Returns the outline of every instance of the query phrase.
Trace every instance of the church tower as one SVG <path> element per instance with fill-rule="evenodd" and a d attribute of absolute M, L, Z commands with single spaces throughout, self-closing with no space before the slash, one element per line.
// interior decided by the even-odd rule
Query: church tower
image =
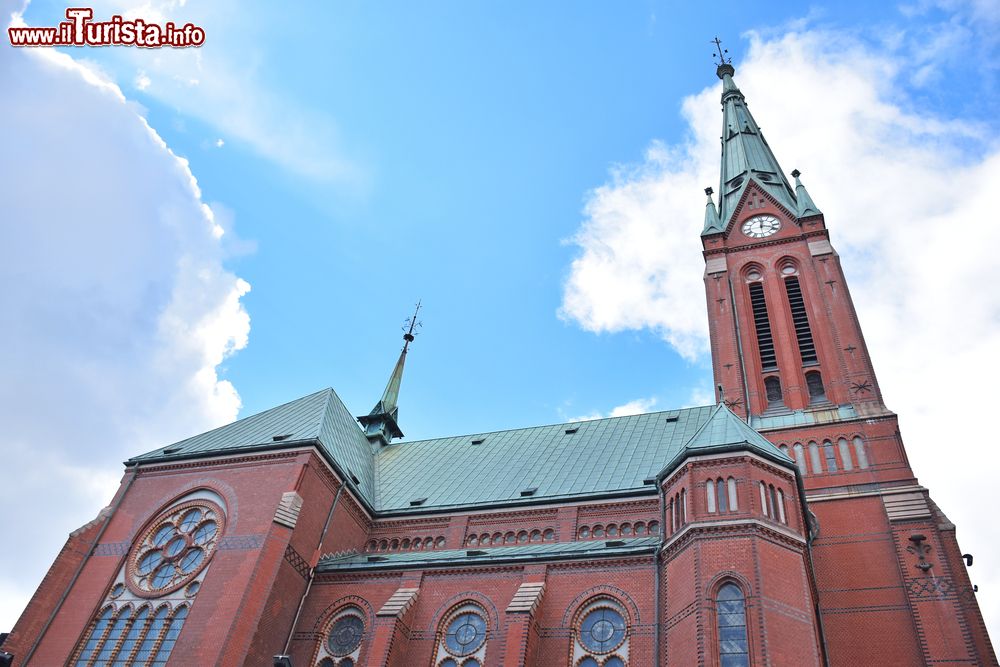
<path fill-rule="evenodd" d="M 796 461 L 814 523 L 812 563 L 818 594 L 818 613 L 829 664 L 884 664 L 888 656 L 906 656 L 906 664 L 995 664 L 995 659 L 955 535 L 955 528 L 918 482 L 907 460 L 895 415 L 885 405 L 842 268 L 823 215 L 794 170 L 788 182 L 734 79 L 735 69 L 723 56 L 716 73 L 722 81 L 722 144 L 718 205 L 710 187 L 702 236 L 713 367 L 717 398 Z"/>

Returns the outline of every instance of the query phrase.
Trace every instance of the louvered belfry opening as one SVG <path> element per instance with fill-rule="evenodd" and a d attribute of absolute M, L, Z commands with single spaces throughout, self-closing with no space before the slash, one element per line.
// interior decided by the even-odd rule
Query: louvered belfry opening
<path fill-rule="evenodd" d="M 765 371 L 777 369 L 776 356 L 763 289 L 762 283 L 758 282 L 749 283 L 749 290 L 758 346 L 762 368 Z"/>
<path fill-rule="evenodd" d="M 807 316 L 803 298 L 799 282 L 796 276 L 789 276 L 784 280 L 801 358 L 803 364 L 816 363 L 817 359 L 816 350 Z"/>

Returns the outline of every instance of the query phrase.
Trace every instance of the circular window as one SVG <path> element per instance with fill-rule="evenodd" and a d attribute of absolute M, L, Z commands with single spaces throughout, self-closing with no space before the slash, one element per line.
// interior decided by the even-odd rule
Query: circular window
<path fill-rule="evenodd" d="M 445 639 L 445 647 L 452 654 L 461 656 L 471 654 L 480 648 L 485 641 L 486 633 L 486 624 L 484 620 L 477 612 L 465 612 L 458 615 L 448 624 Z"/>
<path fill-rule="evenodd" d="M 345 656 L 354 652 L 360 645 L 364 630 L 364 624 L 361 618 L 352 614 L 339 618 L 333 625 L 330 631 L 327 644 L 331 653 L 336 656 Z"/>
<path fill-rule="evenodd" d="M 169 593 L 188 584 L 205 566 L 216 549 L 221 526 L 224 521 L 222 511 L 214 503 L 198 500 L 185 503 L 169 510 L 152 523 L 151 527 L 141 536 L 129 557 L 127 567 L 128 572 L 127 583 L 132 591 L 142 597 L 152 597 Z"/>
<path fill-rule="evenodd" d="M 617 610 L 607 607 L 602 607 L 593 610 L 585 616 L 580 629 L 580 639 L 585 648 L 596 653 L 607 653 L 617 648 L 624 641 L 626 628 L 624 618 Z"/>
<path fill-rule="evenodd" d="M 794 265 L 790 264 L 785 264 L 781 269 L 781 273 L 784 275 L 792 275 L 796 273 L 796 269 Z"/>

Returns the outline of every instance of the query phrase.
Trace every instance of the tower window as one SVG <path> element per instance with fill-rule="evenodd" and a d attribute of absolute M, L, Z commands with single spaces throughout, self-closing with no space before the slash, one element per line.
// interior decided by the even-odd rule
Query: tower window
<path fill-rule="evenodd" d="M 806 462 L 803 447 L 800 443 L 795 443 L 793 446 L 794 457 L 801 474 L 805 475 L 807 472 Z"/>
<path fill-rule="evenodd" d="M 720 664 L 726 667 L 747 667 L 749 663 L 749 654 L 746 630 L 746 618 L 744 596 L 739 587 L 732 583 L 727 583 L 720 588 L 717 597 L 718 648 Z"/>
<path fill-rule="evenodd" d="M 818 446 L 816 442 L 812 441 L 808 445 L 811 465 L 814 473 L 822 473 L 823 471 L 822 459 L 821 459 Z"/>
<path fill-rule="evenodd" d="M 722 478 L 718 478 L 716 482 L 717 498 L 719 510 L 721 512 L 729 512 L 729 506 L 727 500 L 727 494 L 726 483 Z"/>
<path fill-rule="evenodd" d="M 749 283 L 749 292 L 762 370 L 777 370 L 777 364 L 774 344 L 769 321 L 762 283 L 758 282 Z"/>
<path fill-rule="evenodd" d="M 787 276 L 784 281 L 801 358 L 803 364 L 813 363 L 817 362 L 817 355 L 807 316 L 802 293 L 797 276 Z"/>
<path fill-rule="evenodd" d="M 707 511 L 710 513 L 716 513 L 716 492 L 714 480 L 710 480 L 706 483 L 707 505 Z"/>
<path fill-rule="evenodd" d="M 859 467 L 865 469 L 869 467 L 867 455 L 865 449 L 864 441 L 859 437 L 854 437 L 853 442 Z"/>
<path fill-rule="evenodd" d="M 852 459 L 849 444 L 845 437 L 838 440 L 838 446 L 844 470 L 849 471 L 853 469 Z"/>
<path fill-rule="evenodd" d="M 836 459 L 836 455 L 833 444 L 829 441 L 824 441 L 823 445 L 823 449 L 827 465 L 827 470 L 830 472 L 836 472 L 838 469 Z"/>
<path fill-rule="evenodd" d="M 768 404 L 768 407 L 779 406 L 783 404 L 783 400 L 780 379 L 775 376 L 771 376 L 764 379 L 765 389 L 765 393 Z"/>
<path fill-rule="evenodd" d="M 827 400 L 821 374 L 817 371 L 810 371 L 805 374 L 806 382 L 810 399 L 810 402 L 818 402 Z"/>

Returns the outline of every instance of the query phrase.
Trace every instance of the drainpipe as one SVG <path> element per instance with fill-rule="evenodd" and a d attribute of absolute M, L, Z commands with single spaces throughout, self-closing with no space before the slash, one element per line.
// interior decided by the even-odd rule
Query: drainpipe
<path fill-rule="evenodd" d="M 751 422 L 747 376 L 742 347 L 742 338 L 736 308 L 735 293 L 732 281 L 727 275 L 727 280 L 729 287 L 731 307 L 737 341 L 737 350 L 742 382 L 744 404 L 746 412 L 746 421 L 749 425 Z"/>
<path fill-rule="evenodd" d="M 666 538 L 666 506 L 662 486 L 662 480 L 657 479 L 657 485 L 660 504 L 660 541 L 654 552 L 653 562 L 654 574 L 654 667 L 660 667 L 661 662 L 659 650 L 661 643 L 661 625 L 660 621 L 661 613 L 660 608 L 661 604 L 660 587 L 661 587 L 659 562 L 660 554 L 665 544 Z"/>
<path fill-rule="evenodd" d="M 51 614 L 25 656 L 22 665 L 26 667 L 30 660 L 68 596 L 100 541 L 105 531 L 138 474 L 138 466 L 127 482 L 124 489 L 115 502 L 107 518 L 89 548 L 85 557 L 77 568 L 71 580 L 63 592 Z"/>
<path fill-rule="evenodd" d="M 298 605 L 296 613 L 288 633 L 282 654 L 283 656 L 287 656 L 294 630 L 297 625 L 299 619 L 306 599 L 311 589 L 312 584 L 315 578 L 316 566 L 311 566 L 307 585 Z M 317 547 L 317 552 L 319 552 L 329 528 L 332 518 L 345 484 L 343 481 L 337 491 L 322 532 Z"/>
<path fill-rule="evenodd" d="M 822 615 L 820 611 L 819 593 L 815 583 L 816 579 L 814 569 L 812 547 L 813 537 L 808 517 L 810 513 L 807 504 L 806 495 L 800 469 L 795 465 L 795 478 L 804 520 L 806 524 L 806 542 L 810 573 L 810 583 L 813 589 L 815 597 L 815 611 L 824 667 L 829 667 L 829 657 Z"/>

